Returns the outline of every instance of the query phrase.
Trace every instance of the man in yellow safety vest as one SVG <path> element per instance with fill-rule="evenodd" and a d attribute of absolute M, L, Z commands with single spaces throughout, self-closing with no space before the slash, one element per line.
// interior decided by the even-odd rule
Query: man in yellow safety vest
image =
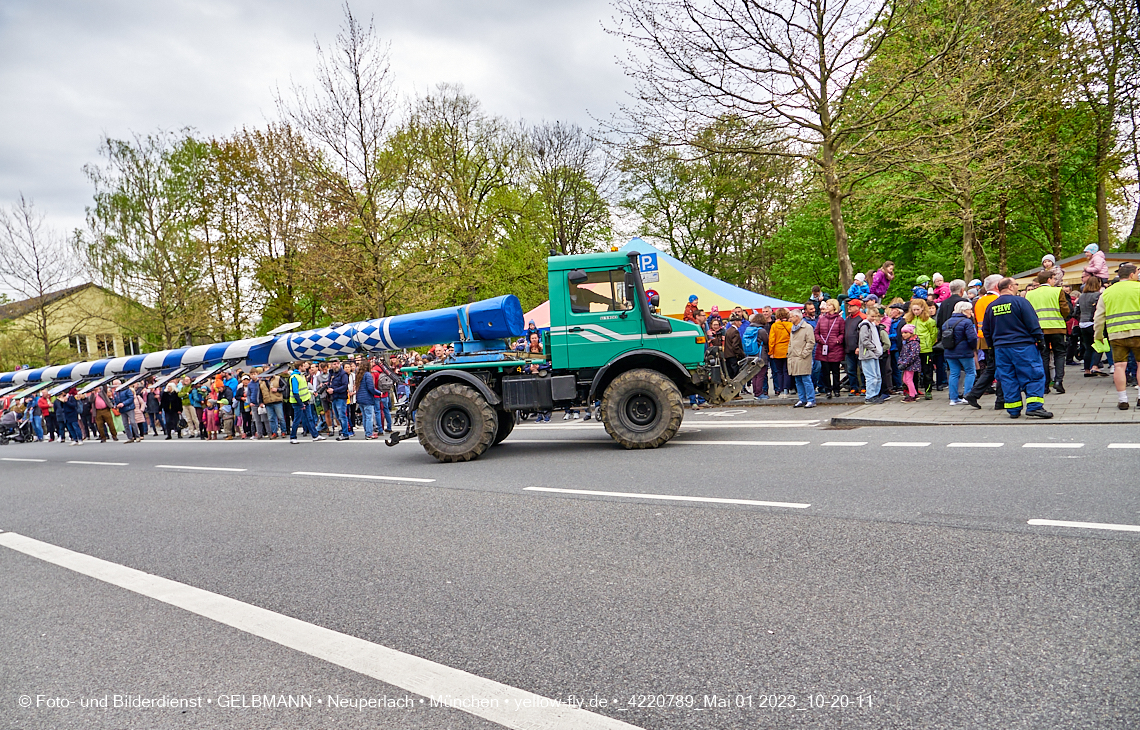
<path fill-rule="evenodd" d="M 1036 312 L 1043 335 L 1041 358 L 1046 377 L 1045 394 L 1049 394 L 1051 385 L 1058 393 L 1065 393 L 1063 382 L 1067 347 L 1067 321 L 1070 311 L 1070 302 L 1068 297 L 1060 286 L 1060 274 L 1051 270 L 1046 270 L 1037 275 L 1038 286 L 1024 295 Z"/>
<path fill-rule="evenodd" d="M 1098 302 L 1094 318 L 1094 337 L 1102 342 L 1105 334 L 1111 346 L 1115 365 L 1113 375 L 1118 397 L 1118 407 L 1122 410 L 1128 410 L 1125 366 L 1131 353 L 1140 363 L 1140 281 L 1138 277 L 1138 268 L 1132 264 L 1124 264 L 1118 268 L 1119 281 L 1105 289 Z M 1138 386 L 1137 410 L 1140 410 L 1140 386 Z"/>

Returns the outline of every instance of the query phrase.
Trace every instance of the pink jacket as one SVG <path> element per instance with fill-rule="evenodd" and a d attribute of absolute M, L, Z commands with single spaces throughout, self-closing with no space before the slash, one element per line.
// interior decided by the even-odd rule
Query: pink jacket
<path fill-rule="evenodd" d="M 1084 272 L 1102 279 L 1109 279 L 1109 274 L 1104 252 L 1098 251 L 1093 254 L 1088 264 L 1084 269 Z"/>
<path fill-rule="evenodd" d="M 950 287 L 945 281 L 942 284 L 932 290 L 935 303 L 941 303 L 951 295 Z"/>

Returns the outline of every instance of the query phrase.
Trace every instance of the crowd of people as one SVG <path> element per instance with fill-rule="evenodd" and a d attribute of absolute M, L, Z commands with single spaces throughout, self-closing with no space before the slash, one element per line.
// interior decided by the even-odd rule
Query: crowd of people
<path fill-rule="evenodd" d="M 739 307 L 724 314 L 714 306 L 706 313 L 692 295 L 683 317 L 704 327 L 708 346 L 723 350 L 731 378 L 736 376 L 745 357 L 759 356 L 761 369 L 745 390 L 758 400 L 794 396 L 793 407 L 814 408 L 819 397 L 862 396 L 866 405 L 880 404 L 898 394 L 904 401 L 933 400 L 935 392 L 948 391 L 949 404 L 981 408 L 979 401 L 986 394 L 996 395 L 994 408 L 1015 417 L 1052 418 L 1044 406 L 1044 395 L 1065 392 L 1066 368 L 1082 368 L 1084 377 L 1113 376 L 1120 410 L 1128 410 L 1127 387 L 1136 386 L 1136 359 L 1140 352 L 1140 285 L 1135 264 L 1123 264 L 1111 280 L 1103 254 L 1094 243 L 1085 249 L 1087 263 L 1077 288 L 1066 283 L 1053 255 L 1042 258 L 1042 270 L 1023 292 L 1015 280 L 995 274 L 981 279 L 946 281 L 940 273 L 916 278 L 909 300 L 897 297 L 884 301 L 894 279 L 894 262 L 886 261 L 877 271 L 858 274 L 845 296 L 833 299 L 816 286 L 802 307 L 766 308 L 748 312 Z M 695 395 L 689 401 L 695 409 L 703 406 Z"/>
<path fill-rule="evenodd" d="M 948 390 L 949 404 L 981 408 L 980 398 L 995 394 L 994 408 L 1015 417 L 1051 418 L 1043 398 L 1052 392 L 1065 393 L 1066 368 L 1080 367 L 1087 378 L 1112 376 L 1121 410 L 1130 408 L 1126 388 L 1137 385 L 1136 370 L 1140 347 L 1140 280 L 1135 264 L 1122 264 L 1110 280 L 1103 253 L 1090 244 L 1080 287 L 1063 283 L 1063 273 L 1052 256 L 1043 256 L 1041 273 L 1023 292 L 1013 279 L 991 274 L 984 281 L 944 280 L 940 273 L 916 278 L 909 301 L 898 296 L 883 304 L 894 278 L 894 264 L 888 260 L 877 271 L 857 274 L 846 295 L 831 298 L 817 285 L 802 307 L 704 312 L 692 295 L 683 317 L 704 327 L 708 347 L 722 350 L 729 377 L 736 377 L 746 357 L 759 357 L 760 369 L 744 390 L 755 399 L 796 398 L 791 407 L 815 408 L 819 397 L 861 396 L 866 404 L 879 404 L 898 394 L 907 402 L 933 399 L 935 393 Z M 314 440 L 354 438 L 359 427 L 367 440 L 393 432 L 393 412 L 409 390 L 401 368 L 418 367 L 453 354 L 449 345 L 437 345 L 425 353 L 401 352 L 341 361 L 297 363 L 287 368 L 230 369 L 169 381 L 149 377 L 137 382 L 112 381 L 92 389 L 42 390 L 22 398 L 0 397 L 0 438 L 81 444 L 88 440 L 136 442 L 148 437 L 218 439 L 297 439 L 299 430 Z M 514 348 L 539 356 L 528 367 L 533 373 L 547 368 L 540 331 L 532 320 Z M 579 409 L 566 407 L 563 420 L 580 418 Z M 541 412 L 535 421 L 550 422 L 550 412 Z M 702 408 L 702 398 L 691 396 L 691 406 Z"/>
<path fill-rule="evenodd" d="M 298 444 L 298 430 L 319 442 L 335 434 L 337 441 L 352 438 L 361 430 L 365 439 L 378 439 L 394 430 L 393 410 L 407 395 L 406 381 L 399 373 L 403 367 L 422 365 L 446 354 L 442 347 L 424 354 L 409 352 L 344 361 L 297 363 L 287 368 L 227 369 L 192 379 L 190 375 L 160 385 L 154 376 L 135 383 L 115 380 L 83 393 L 74 387 L 52 396 L 45 390 L 25 397 L 0 399 L 0 427 L 17 440 L 79 444 L 89 441 L 134 443 L 145 438 L 197 438 L 205 440 L 268 439 L 288 438 Z"/>

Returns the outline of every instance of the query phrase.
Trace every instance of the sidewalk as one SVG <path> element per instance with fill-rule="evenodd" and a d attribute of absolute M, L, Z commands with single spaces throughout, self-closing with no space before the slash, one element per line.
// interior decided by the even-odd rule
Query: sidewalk
<path fill-rule="evenodd" d="M 1061 395 L 1054 392 L 1045 396 L 1045 408 L 1055 415 L 1050 421 L 1027 418 L 1023 412 L 1020 418 L 1012 419 L 1003 411 L 993 411 L 995 396 L 986 394 L 979 401 L 983 410 L 974 409 L 968 405 L 950 406 L 948 390 L 933 392 L 933 400 L 927 402 L 920 397 L 916 403 L 903 403 L 901 396 L 894 396 L 882 405 L 861 405 L 831 419 L 832 426 L 934 425 L 980 425 L 1043 423 L 1087 424 L 1106 423 L 1140 423 L 1140 412 L 1135 409 L 1137 394 L 1136 387 L 1128 387 L 1129 411 L 1118 410 L 1116 391 L 1111 377 L 1084 378 L 1080 366 L 1066 368 L 1065 384 L 1067 392 Z"/>

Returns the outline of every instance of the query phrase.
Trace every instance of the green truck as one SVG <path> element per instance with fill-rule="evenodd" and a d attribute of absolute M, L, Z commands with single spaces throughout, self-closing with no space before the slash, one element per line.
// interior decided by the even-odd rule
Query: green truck
<path fill-rule="evenodd" d="M 410 376 L 411 393 L 404 405 L 406 428 L 387 439 L 389 447 L 415 436 L 428 453 L 443 462 L 469 461 L 505 439 L 512 432 L 517 412 L 535 413 L 568 407 L 591 408 L 599 403 L 596 413 L 610 436 L 626 449 L 655 448 L 669 441 L 679 430 L 684 415 L 683 397 L 698 394 L 714 405 L 733 399 L 759 370 L 758 358 L 746 358 L 735 378 L 729 378 L 721 349 L 707 346 L 704 332 L 696 324 L 657 315 L 657 300 L 647 299 L 635 254 L 610 252 L 567 256 L 553 256 L 547 259 L 551 326 L 543 334 L 543 355 L 514 351 L 505 340 L 492 343 L 469 340 L 455 343 L 456 354 L 440 362 L 405 370 Z"/>

